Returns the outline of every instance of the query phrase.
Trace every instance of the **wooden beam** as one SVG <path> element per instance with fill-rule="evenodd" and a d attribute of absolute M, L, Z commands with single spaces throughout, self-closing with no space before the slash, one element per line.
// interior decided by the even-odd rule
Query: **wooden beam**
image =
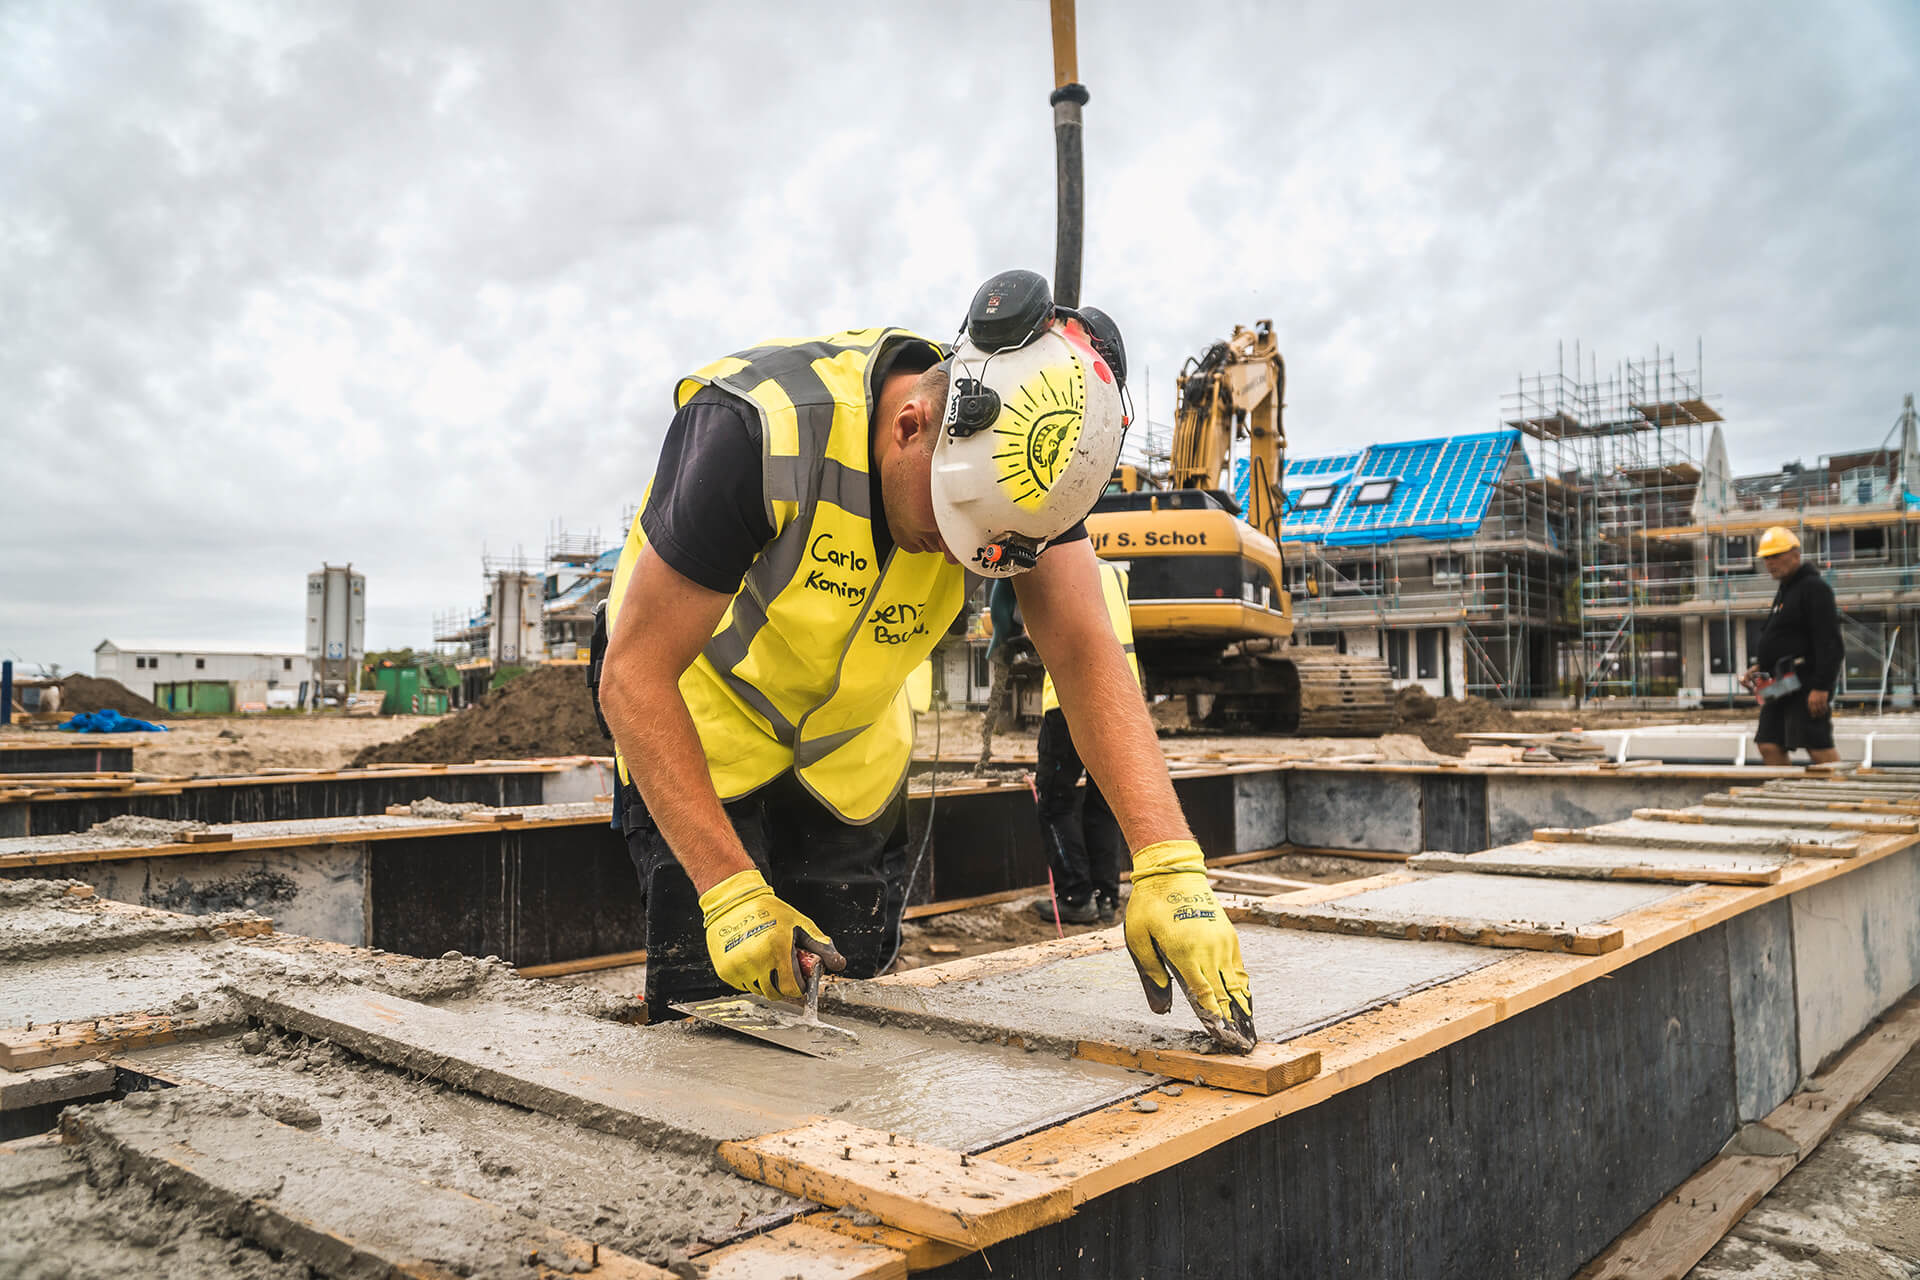
<path fill-rule="evenodd" d="M 1315 1049 L 1302 1049 L 1289 1044 L 1261 1042 L 1248 1054 L 1206 1054 L 1184 1049 L 1143 1048 L 1088 1041 L 1078 1045 L 1077 1058 L 1164 1075 L 1194 1084 L 1259 1095 L 1271 1095 L 1313 1079 L 1321 1070 L 1321 1053 Z"/>
<path fill-rule="evenodd" d="M 1072 1204 L 1068 1188 L 1055 1180 L 836 1120 L 822 1118 L 811 1125 L 719 1145 L 720 1159 L 744 1176 L 824 1205 L 864 1210 L 901 1229 L 977 1249 L 1071 1216 Z"/>
<path fill-rule="evenodd" d="M 1624 932 L 1616 926 L 1585 924 L 1557 928 L 1536 922 L 1495 920 L 1341 908 L 1337 905 L 1297 907 L 1268 902 L 1255 908 L 1255 917 L 1265 924 L 1298 930 L 1421 941 L 1436 941 L 1581 955 L 1600 955 L 1617 949 L 1624 943 Z"/>
<path fill-rule="evenodd" d="M 532 966 L 516 967 L 516 973 L 523 978 L 550 978 L 586 972 L 644 964 L 648 953 L 643 949 L 632 951 L 606 954 Z"/>
<path fill-rule="evenodd" d="M 908 1274 L 908 1256 L 905 1252 L 837 1232 L 803 1219 L 699 1257 L 703 1280 L 905 1280 Z"/>
<path fill-rule="evenodd" d="M 226 1029 L 223 1025 L 179 1015 L 131 1014 L 96 1020 L 0 1030 L 0 1067 L 16 1071 L 60 1063 L 105 1057 L 120 1051 L 209 1036 Z"/>

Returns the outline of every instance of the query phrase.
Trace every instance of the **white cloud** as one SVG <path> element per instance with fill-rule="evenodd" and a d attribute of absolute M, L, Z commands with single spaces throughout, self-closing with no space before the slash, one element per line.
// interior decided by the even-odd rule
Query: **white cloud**
<path fill-rule="evenodd" d="M 865 4 L 831 25 L 801 7 L 679 5 L 38 3 L 0 7 L 0 456 L 33 460 L 0 486 L 0 652 L 82 666 L 101 635 L 224 637 L 237 646 L 298 644 L 305 571 L 349 558 L 368 574 L 371 641 L 419 643 L 435 610 L 478 598 L 480 549 L 539 548 L 554 517 L 608 533 L 649 476 L 677 375 L 759 337 L 881 321 L 949 332 L 979 279 L 1005 265 L 1052 265 L 1053 172 L 1046 11 L 1032 0 L 942 8 Z M 1085 297 L 1119 318 L 1156 415 L 1166 417 L 1178 364 L 1240 323 L 1273 317 L 1289 364 L 1289 432 L 1296 450 L 1488 427 L 1515 373 L 1552 365 L 1562 336 L 1612 361 L 1704 339 L 1709 386 L 1724 396 L 1736 468 L 1878 440 L 1912 382 L 1920 276 L 1912 145 L 1920 18 L 1899 0 L 1843 5 L 1265 5 L 1083 5 L 1089 200 Z"/>

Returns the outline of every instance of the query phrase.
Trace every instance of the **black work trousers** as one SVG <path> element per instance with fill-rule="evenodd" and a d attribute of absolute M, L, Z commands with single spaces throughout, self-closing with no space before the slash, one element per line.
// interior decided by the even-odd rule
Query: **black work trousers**
<path fill-rule="evenodd" d="M 1115 816 L 1075 749 L 1063 711 L 1056 708 L 1045 713 L 1038 738 L 1036 784 L 1039 818 L 1054 877 L 1056 894 L 1062 903 L 1081 906 L 1095 896 L 1117 904 L 1120 871 L 1127 858 L 1126 842 Z M 1077 784 L 1086 776 L 1084 796 Z"/>
<path fill-rule="evenodd" d="M 905 788 L 872 824 L 850 826 L 787 773 L 752 794 L 723 805 L 746 851 L 779 897 L 815 922 L 847 960 L 846 976 L 874 977 L 897 953 L 907 871 Z M 638 803 L 628 804 L 625 821 L 627 844 L 645 895 L 647 959 L 645 997 L 649 1022 L 679 1019 L 668 1004 L 733 994 L 711 965 L 697 892 L 652 820 Z"/>

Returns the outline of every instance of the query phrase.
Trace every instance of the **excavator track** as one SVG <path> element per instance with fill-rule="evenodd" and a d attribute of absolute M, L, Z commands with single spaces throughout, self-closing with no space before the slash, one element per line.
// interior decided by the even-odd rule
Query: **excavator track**
<path fill-rule="evenodd" d="M 1328 650 L 1294 648 L 1277 653 L 1273 660 L 1291 662 L 1299 678 L 1298 717 L 1292 733 L 1305 737 L 1377 736 L 1391 731 L 1395 718 L 1392 672 L 1383 660 L 1341 654 Z"/>

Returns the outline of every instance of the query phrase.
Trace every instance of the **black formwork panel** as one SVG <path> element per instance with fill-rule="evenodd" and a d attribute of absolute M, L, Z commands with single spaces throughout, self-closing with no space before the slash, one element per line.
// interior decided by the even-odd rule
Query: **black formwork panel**
<path fill-rule="evenodd" d="M 1490 848 L 1487 782 L 1484 774 L 1443 773 L 1423 774 L 1421 796 L 1422 851 L 1477 853 Z"/>
<path fill-rule="evenodd" d="M 436 957 L 452 949 L 471 955 L 496 955 L 516 965 L 536 965 L 644 948 L 644 908 L 639 883 L 621 835 L 599 823 L 369 842 L 369 946 L 406 954 Z"/>
<path fill-rule="evenodd" d="M 0 750 L 0 773 L 47 773 L 128 772 L 132 770 L 133 747 L 83 741 L 63 745 Z"/>
<path fill-rule="evenodd" d="M 926 1274 L 951 1280 L 991 1275 L 1113 1280 L 1159 1277 L 1236 1280 L 1283 1276 L 1373 1278 L 1465 1277 L 1528 1280 L 1569 1276 L 1718 1151 L 1737 1126 L 1726 941 L 1722 926 L 1660 951 L 1514 1018 L 1080 1207 L 1075 1217 L 999 1244 L 979 1254 Z"/>
<path fill-rule="evenodd" d="M 930 802 L 924 791 L 910 794 L 908 807 L 909 861 L 919 854 L 931 808 L 935 830 L 912 893 L 912 903 L 967 898 L 1046 884 L 1049 865 L 1033 794 L 1027 789 L 1003 787 L 992 790 L 940 796 Z M 1191 828 L 1207 857 L 1229 854 L 1235 851 L 1234 780 L 1230 774 L 1174 779 L 1174 789 Z"/>
<path fill-rule="evenodd" d="M 215 824 L 381 814 L 387 807 L 429 797 L 451 803 L 471 802 L 500 807 L 542 804 L 543 772 L 439 773 L 394 777 L 376 771 L 357 776 L 306 780 L 265 780 L 218 786 L 187 786 L 172 794 L 95 794 L 73 799 L 21 801 L 0 805 L 0 836 L 63 834 L 87 830 L 94 824 L 123 814 Z"/>

